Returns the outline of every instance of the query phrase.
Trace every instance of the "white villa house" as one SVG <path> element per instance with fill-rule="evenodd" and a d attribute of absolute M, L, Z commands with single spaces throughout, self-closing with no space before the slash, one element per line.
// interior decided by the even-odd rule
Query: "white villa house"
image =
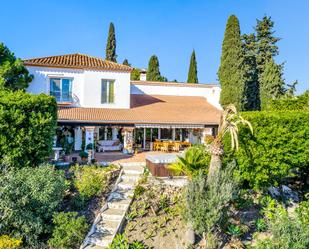
<path fill-rule="evenodd" d="M 192 143 L 203 143 L 206 134 L 214 135 L 219 123 L 221 112 L 221 107 L 219 103 L 220 87 L 214 84 L 198 84 L 167 82 L 154 82 L 146 81 L 146 74 L 142 72 L 140 81 L 130 81 L 131 67 L 104 60 L 99 58 L 81 54 L 69 54 L 65 55 L 28 59 L 24 60 L 24 64 L 34 77 L 27 90 L 35 94 L 44 93 L 55 97 L 58 103 L 58 123 L 59 129 L 65 130 L 74 145 L 74 150 L 81 150 L 87 144 L 98 144 L 99 151 L 120 150 L 132 153 L 134 146 L 146 150 L 153 150 L 153 142 L 162 140 L 181 141 Z"/>

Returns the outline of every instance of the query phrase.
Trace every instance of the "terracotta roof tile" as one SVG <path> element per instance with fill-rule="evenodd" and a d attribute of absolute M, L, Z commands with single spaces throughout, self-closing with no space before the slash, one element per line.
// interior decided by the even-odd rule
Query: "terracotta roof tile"
<path fill-rule="evenodd" d="M 206 98 L 200 97 L 176 96 L 150 95 L 143 95 L 131 94 L 131 109 L 125 109 L 93 108 L 67 107 L 59 107 L 58 114 L 58 120 L 64 122 L 82 121 L 83 122 L 112 123 L 147 124 L 215 124 L 219 124 L 221 111 L 207 102 Z"/>
<path fill-rule="evenodd" d="M 191 87 L 202 88 L 206 88 L 219 87 L 219 85 L 214 83 L 210 84 L 198 83 L 199 84 L 195 83 L 177 82 L 168 82 L 150 81 L 131 81 L 131 84 L 134 85 L 144 85 L 157 86 L 161 86 L 178 87 Z"/>
<path fill-rule="evenodd" d="M 101 70 L 122 71 L 127 71 L 129 72 L 133 69 L 130 67 L 125 65 L 119 64 L 96 57 L 75 53 L 77 54 L 71 54 L 45 57 L 35 58 L 23 60 L 25 66 L 38 66 L 51 67 L 64 68 L 85 69 Z"/>

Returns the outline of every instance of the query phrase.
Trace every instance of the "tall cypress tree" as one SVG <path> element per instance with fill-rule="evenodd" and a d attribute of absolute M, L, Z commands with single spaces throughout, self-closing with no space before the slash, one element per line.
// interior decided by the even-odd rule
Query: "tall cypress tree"
<path fill-rule="evenodd" d="M 189 69 L 187 82 L 190 83 L 198 83 L 197 70 L 197 65 L 195 51 L 194 49 L 191 55 L 190 64 Z"/>
<path fill-rule="evenodd" d="M 243 101 L 244 87 L 244 78 L 243 65 L 242 46 L 240 32 L 239 21 L 235 15 L 231 15 L 228 19 L 226 26 L 222 48 L 221 63 L 218 72 L 219 81 L 222 87 L 220 98 L 220 102 L 223 107 L 229 104 L 234 104 L 238 110 L 242 110 L 244 105 Z"/>
<path fill-rule="evenodd" d="M 274 59 L 269 59 L 265 64 L 264 70 L 262 74 L 260 76 L 260 88 L 261 108 L 262 110 L 266 110 L 270 99 L 274 99 L 278 98 L 284 94 L 284 89 L 283 70 L 283 66 L 281 65 L 276 64 L 273 60 Z"/>
<path fill-rule="evenodd" d="M 167 81 L 163 79 L 167 79 L 164 77 L 162 77 L 159 69 L 159 63 L 158 59 L 156 55 L 152 55 L 150 58 L 148 65 L 147 73 L 146 77 L 147 81 Z"/>
<path fill-rule="evenodd" d="M 111 21 L 109 28 L 109 30 L 108 37 L 106 47 L 106 60 L 112 61 L 113 62 L 117 62 L 116 57 L 117 59 L 116 50 L 116 43 L 115 30 L 114 25 Z"/>

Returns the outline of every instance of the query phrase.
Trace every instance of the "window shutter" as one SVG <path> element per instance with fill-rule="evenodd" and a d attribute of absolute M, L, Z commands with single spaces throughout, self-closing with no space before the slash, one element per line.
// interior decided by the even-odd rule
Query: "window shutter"
<path fill-rule="evenodd" d="M 115 82 L 111 81 L 109 83 L 109 103 L 114 103 L 114 83 Z"/>
<path fill-rule="evenodd" d="M 101 103 L 107 103 L 107 81 L 103 80 L 102 79 L 101 86 Z"/>

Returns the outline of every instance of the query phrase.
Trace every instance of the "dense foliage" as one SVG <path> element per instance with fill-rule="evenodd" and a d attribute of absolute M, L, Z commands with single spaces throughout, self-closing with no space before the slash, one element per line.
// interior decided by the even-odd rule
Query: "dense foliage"
<path fill-rule="evenodd" d="M 277 111 L 275 110 L 282 111 L 289 111 L 287 110 L 294 111 L 301 111 L 301 110 L 305 111 L 309 111 L 309 91 L 306 91 L 306 92 L 299 96 L 286 97 L 284 98 L 270 100 L 268 108 L 270 110 Z"/>
<path fill-rule="evenodd" d="M 237 174 L 243 183 L 247 183 L 250 187 L 259 188 L 279 183 L 283 178 L 291 175 L 296 172 L 300 172 L 304 179 L 308 176 L 309 154 L 309 112 L 285 112 L 259 112 L 243 113 L 243 117 L 250 121 L 253 127 L 254 132 L 253 136 L 247 128 L 242 127 L 239 132 L 240 148 L 237 152 L 225 154 L 227 158 L 236 157 L 238 167 Z M 229 139 L 225 140 L 225 151 L 229 151 Z"/>
<path fill-rule="evenodd" d="M 29 74 L 28 70 L 25 68 L 21 60 L 16 58 L 12 52 L 2 43 L 0 43 L 0 88 L 4 87 L 6 89 L 14 90 L 25 89 L 27 88 L 33 77 Z"/>
<path fill-rule="evenodd" d="M 108 60 L 113 62 L 117 62 L 116 48 L 116 44 L 115 29 L 114 25 L 111 21 L 109 28 L 109 30 L 108 37 L 106 47 L 106 60 Z"/>
<path fill-rule="evenodd" d="M 150 58 L 148 65 L 147 73 L 146 77 L 147 81 L 167 81 L 167 79 L 161 75 L 159 67 L 159 63 L 158 58 L 156 55 L 152 55 Z"/>
<path fill-rule="evenodd" d="M 283 95 L 284 91 L 284 85 L 282 65 L 278 65 L 271 59 L 265 63 L 265 65 L 264 69 L 259 78 L 260 84 L 260 100 L 261 110 L 267 110 L 269 105 L 269 102 L 273 99 L 277 99 L 281 97 Z"/>
<path fill-rule="evenodd" d="M 63 199 L 67 186 L 63 172 L 54 170 L 51 165 L 43 165 L 36 168 L 23 168 L 19 170 L 4 172 L 0 177 L 0 206 L 1 220 L 0 233 L 9 235 L 18 238 L 22 238 L 25 243 L 33 247 L 37 246 L 41 237 L 51 231 L 51 221 L 53 213 L 58 210 Z"/>
<path fill-rule="evenodd" d="M 216 171 L 216 177 L 213 181 L 207 182 L 206 176 L 201 172 L 189 182 L 185 192 L 185 204 L 184 217 L 193 227 L 196 232 L 201 235 L 215 233 L 224 220 L 228 206 L 227 204 L 231 201 L 236 188 L 236 183 L 232 176 L 233 172 L 233 167 L 230 163 L 225 170 Z"/>
<path fill-rule="evenodd" d="M 9 235 L 1 235 L 0 238 L 0 249 L 15 249 L 20 248 L 20 246 L 22 245 L 22 241 L 23 240 L 14 238 L 7 236 Z"/>
<path fill-rule="evenodd" d="M 190 83 L 198 83 L 197 69 L 197 65 L 195 51 L 194 49 L 191 55 L 190 64 L 189 69 L 187 82 Z"/>
<path fill-rule="evenodd" d="M 230 104 L 234 104 L 239 111 L 243 109 L 244 77 L 242 61 L 243 61 L 242 52 L 242 45 L 241 41 L 240 32 L 239 21 L 235 15 L 231 15 L 228 19 L 226 26 L 222 48 L 222 52 L 220 66 L 218 72 L 218 76 L 220 84 L 222 89 L 220 97 L 220 104 L 225 107 Z"/>
<path fill-rule="evenodd" d="M 85 217 L 83 216 L 78 217 L 78 213 L 74 212 L 68 212 L 66 213 L 62 212 L 54 215 L 53 218 L 53 223 L 55 227 L 53 230 L 52 237 L 48 242 L 51 247 L 57 249 L 71 249 L 78 248 L 82 242 L 88 230 L 89 226 L 86 221 Z"/>
<path fill-rule="evenodd" d="M 28 94 L 21 91 L 12 92 L 6 91 L 0 91 L 0 166 L 5 167 L 14 167 L 18 168 L 25 167 L 31 167 L 36 166 L 44 161 L 51 153 L 52 149 L 53 137 L 55 133 L 57 113 L 57 105 L 54 98 L 43 94 L 37 95 Z"/>

